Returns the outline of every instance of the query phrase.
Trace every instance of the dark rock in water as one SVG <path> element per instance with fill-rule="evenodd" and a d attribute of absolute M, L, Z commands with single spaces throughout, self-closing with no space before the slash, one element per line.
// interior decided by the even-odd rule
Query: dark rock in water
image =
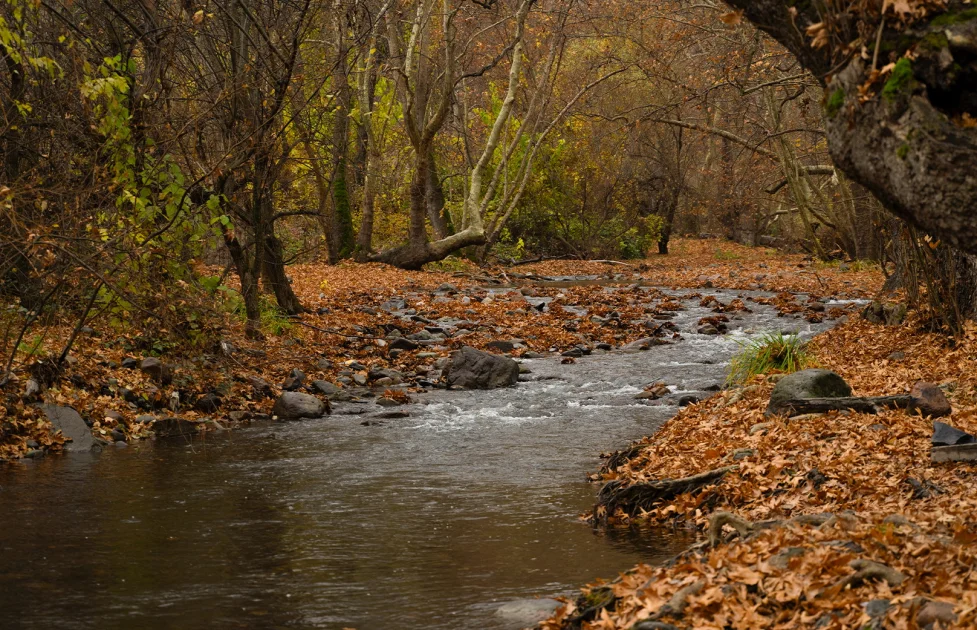
<path fill-rule="evenodd" d="M 501 618 L 507 626 L 514 630 L 522 628 L 531 627 L 548 618 L 559 608 L 564 604 L 554 599 L 542 598 L 544 599 L 524 599 L 508 602 L 501 605 L 495 610 L 495 616 Z"/>
<path fill-rule="evenodd" d="M 842 377 L 832 371 L 821 369 L 807 369 L 787 375 L 780 379 L 774 387 L 766 413 L 771 416 L 783 410 L 786 403 L 791 400 L 811 398 L 835 398 L 851 396 L 852 390 Z"/>
<path fill-rule="evenodd" d="M 114 442 L 126 442 L 126 437 L 122 430 L 117 429 L 113 429 L 110 434 Z"/>
<path fill-rule="evenodd" d="M 41 408 L 55 429 L 60 431 L 64 437 L 71 440 L 65 444 L 65 451 L 70 452 L 90 451 L 95 442 L 91 431 L 77 411 L 69 407 L 47 404 L 40 404 Z"/>
<path fill-rule="evenodd" d="M 236 422 L 240 422 L 248 420 L 252 418 L 253 416 L 252 412 L 247 410 L 236 410 L 228 412 L 228 417 L 231 421 Z"/>
<path fill-rule="evenodd" d="M 311 385 L 312 389 L 316 392 L 328 396 L 333 396 L 340 392 L 341 388 L 330 382 L 323 380 L 314 380 Z"/>
<path fill-rule="evenodd" d="M 905 320 L 907 313 L 907 305 L 900 303 L 882 303 L 878 301 L 874 301 L 864 308 L 860 316 L 871 323 L 892 326 L 901 325 Z"/>
<path fill-rule="evenodd" d="M 678 630 L 678 628 L 672 624 L 666 622 L 645 620 L 637 623 L 632 628 L 632 630 Z"/>
<path fill-rule="evenodd" d="M 197 424 L 193 422 L 180 418 L 174 417 L 170 417 L 156 421 L 153 426 L 153 430 L 157 438 L 181 437 L 192 436 L 197 432 Z"/>
<path fill-rule="evenodd" d="M 246 378 L 251 386 L 252 386 L 254 394 L 256 398 L 270 398 L 274 397 L 274 393 L 270 384 L 263 379 L 255 376 L 250 376 Z"/>
<path fill-rule="evenodd" d="M 595 346 L 599 350 L 605 351 L 609 351 L 613 350 L 613 346 L 611 344 L 607 343 L 599 343 Z"/>
<path fill-rule="evenodd" d="M 719 329 L 714 326 L 710 324 L 706 324 L 698 327 L 697 332 L 698 334 L 707 335 L 716 335 L 720 334 Z"/>
<path fill-rule="evenodd" d="M 937 385 L 920 381 L 914 384 L 910 392 L 910 402 L 908 408 L 910 412 L 917 412 L 924 416 L 937 417 L 942 417 L 948 415 L 952 412 L 951 406 L 943 392 Z"/>
<path fill-rule="evenodd" d="M 678 403 L 679 407 L 683 407 L 700 402 L 701 398 L 700 396 L 692 394 L 680 396 Z"/>
<path fill-rule="evenodd" d="M 517 382 L 519 373 L 519 364 L 510 358 L 499 356 L 477 350 L 468 346 L 464 346 L 452 354 L 446 377 L 447 385 L 469 389 L 491 389 L 513 385 Z"/>
<path fill-rule="evenodd" d="M 291 370 L 289 375 L 282 384 L 282 389 L 286 391 L 295 391 L 299 389 L 303 386 L 306 376 L 302 370 L 296 368 Z"/>
<path fill-rule="evenodd" d="M 360 386 L 366 386 L 368 379 L 364 374 L 356 373 L 351 376 L 353 383 Z"/>
<path fill-rule="evenodd" d="M 521 355 L 521 358 L 526 359 L 538 359 L 546 357 L 541 353 L 536 352 L 532 351 L 527 351 Z"/>
<path fill-rule="evenodd" d="M 972 444 L 977 440 L 974 436 L 942 422 L 934 421 L 934 432 L 931 440 L 932 446 L 948 446 L 964 444 Z"/>
<path fill-rule="evenodd" d="M 512 352 L 515 348 L 514 344 L 510 341 L 499 340 L 495 340 L 486 344 L 486 348 L 499 351 L 499 352 L 508 353 Z"/>
<path fill-rule="evenodd" d="M 195 404 L 196 409 L 204 413 L 214 413 L 218 411 L 222 405 L 222 401 L 220 397 L 213 393 L 208 393 L 198 399 Z"/>
<path fill-rule="evenodd" d="M 391 410 L 393 411 L 388 411 L 377 414 L 373 417 L 384 419 L 398 419 L 405 418 L 410 416 L 410 412 L 403 410 Z"/>
<path fill-rule="evenodd" d="M 413 340 L 401 337 L 390 340 L 389 348 L 392 350 L 397 350 L 406 351 L 415 350 L 420 347 L 420 344 Z"/>
<path fill-rule="evenodd" d="M 282 420 L 295 420 L 305 418 L 320 418 L 328 413 L 328 406 L 313 395 L 297 392 L 284 392 L 275 403 L 271 413 Z"/>
<path fill-rule="evenodd" d="M 573 358 L 579 358 L 585 355 L 582 349 L 578 347 L 576 347 L 561 353 L 561 356 Z"/>
<path fill-rule="evenodd" d="M 148 414 L 143 414 L 136 416 L 135 421 L 140 424 L 151 424 L 156 420 L 156 416 Z"/>
<path fill-rule="evenodd" d="M 403 403 L 399 401 L 390 398 L 383 397 L 376 399 L 376 404 L 383 407 L 394 407 L 402 405 Z"/>

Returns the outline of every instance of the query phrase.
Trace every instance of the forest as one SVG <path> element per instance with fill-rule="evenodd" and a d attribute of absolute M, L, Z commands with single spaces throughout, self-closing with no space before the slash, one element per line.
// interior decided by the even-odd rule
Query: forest
<path fill-rule="evenodd" d="M 478 471 L 501 455 L 487 449 L 458 464 L 450 431 L 465 431 L 514 456 L 590 471 L 586 505 L 560 509 L 586 537 L 566 553 L 606 558 L 605 538 L 686 533 L 671 557 L 651 562 L 638 553 L 518 588 L 545 603 L 491 618 L 461 617 L 482 627 L 613 628 L 969 627 L 977 616 L 977 585 L 965 568 L 974 558 L 972 443 L 977 432 L 977 175 L 977 9 L 967 0 L 724 0 L 0 0 L 0 511 L 0 533 L 20 531 L 45 513 L 29 488 L 56 490 L 61 455 L 131 458 L 136 472 L 154 457 L 182 471 L 175 448 L 187 446 L 209 466 L 250 443 L 276 438 L 320 455 L 334 446 L 328 427 L 345 437 L 344 457 L 369 452 L 376 487 L 336 485 L 336 500 L 368 515 L 376 492 L 391 493 L 371 430 L 389 432 L 388 450 L 442 448 L 415 471 L 419 479 L 460 469 Z M 24 541 L 0 542 L 16 561 L 0 564 L 18 586 L 0 605 L 26 619 L 35 600 L 51 610 L 31 627 L 57 626 L 62 605 L 17 572 L 52 544 L 43 528 Z M 386 627 L 356 607 L 326 622 L 305 582 L 294 611 L 279 600 L 279 582 L 254 597 L 254 615 L 304 627 Z M 509 435 L 526 418 L 573 417 L 565 442 L 588 452 L 575 459 L 536 441 L 548 425 Z M 417 628 L 449 627 L 424 590 L 392 596 Z M 309 523 L 262 534 L 261 548 L 276 549 L 311 531 Z M 92 463 L 92 474 L 126 497 L 134 489 L 111 464 Z M 217 626 L 245 623 L 228 605 L 189 607 Z M 165 588 L 142 579 L 118 591 L 155 604 Z M 117 624 L 116 609 L 79 590 L 97 623 Z M 245 496 L 221 505 L 222 522 L 261 517 L 243 509 Z M 780 392 L 818 371 L 842 382 Z M 268 489 L 267 514 L 293 510 L 276 502 L 296 489 Z M 247 576 L 278 572 L 236 567 L 230 583 L 251 590 Z M 638 424 L 590 432 L 610 415 Z M 204 594 L 221 582 L 203 574 L 191 577 Z M 337 457 L 337 477 L 366 463 Z M 181 617 L 149 617 L 144 627 L 169 627 Z M 566 470 L 546 483 L 568 495 Z M 588 398 L 585 372 L 606 387 Z M 593 417 L 584 409 L 596 400 L 613 411 Z M 553 386 L 566 406 L 532 388 Z M 303 467 L 280 474 L 301 486 Z M 227 471 L 206 469 L 216 485 Z"/>

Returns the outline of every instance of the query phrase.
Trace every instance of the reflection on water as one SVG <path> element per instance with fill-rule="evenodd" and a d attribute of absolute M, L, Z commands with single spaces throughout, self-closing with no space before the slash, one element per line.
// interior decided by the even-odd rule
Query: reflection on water
<path fill-rule="evenodd" d="M 689 544 L 689 534 L 620 532 L 597 535 L 576 517 L 591 506 L 596 490 L 583 476 L 600 465 L 597 455 L 652 431 L 675 407 L 638 405 L 633 397 L 648 382 L 665 379 L 677 392 L 701 390 L 720 381 L 735 340 L 688 335 L 682 343 L 636 354 L 610 353 L 581 359 L 576 365 L 561 365 L 556 358 L 529 361 L 535 380 L 512 389 L 492 392 L 432 392 L 410 408 L 411 417 L 363 427 L 362 416 L 338 415 L 326 420 L 254 427 L 194 441 L 148 443 L 0 468 L 0 628 L 404 628 L 499 628 L 493 609 L 500 602 L 527 597 L 564 594 L 597 577 L 611 578 L 639 561 L 660 563 Z M 734 324 L 759 331 L 784 327 L 767 309 Z M 703 313 L 695 306 L 675 320 L 686 332 Z"/>

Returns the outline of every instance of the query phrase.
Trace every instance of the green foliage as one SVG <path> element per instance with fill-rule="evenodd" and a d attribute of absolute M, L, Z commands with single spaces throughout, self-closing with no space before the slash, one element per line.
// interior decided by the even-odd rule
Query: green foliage
<path fill-rule="evenodd" d="M 446 273 L 463 272 L 469 270 L 469 263 L 462 259 L 456 256 L 450 256 L 440 261 L 429 263 L 423 268 L 427 271 L 434 271 Z"/>
<path fill-rule="evenodd" d="M 932 20 L 931 25 L 940 27 L 953 25 L 962 23 L 977 19 L 977 8 L 970 8 L 965 10 L 954 12 L 953 11 L 945 13 Z"/>
<path fill-rule="evenodd" d="M 914 82 L 913 75 L 912 64 L 910 60 L 904 57 L 897 62 L 888 80 L 882 90 L 882 96 L 887 100 L 891 102 L 896 100 L 910 91 Z"/>
<path fill-rule="evenodd" d="M 625 260 L 639 259 L 645 258 L 649 249 L 655 245 L 658 239 L 658 234 L 646 231 L 642 232 L 636 228 L 632 228 L 620 237 L 620 257 Z"/>
<path fill-rule="evenodd" d="M 900 159 L 904 160 L 907 158 L 910 151 L 910 145 L 907 143 L 903 143 L 897 150 L 897 155 Z"/>
<path fill-rule="evenodd" d="M 805 346 L 796 335 L 784 335 L 778 332 L 764 335 L 749 342 L 742 343 L 742 349 L 732 358 L 727 384 L 744 383 L 757 374 L 766 374 L 774 371 L 790 373 L 803 369 L 811 360 Z"/>
<path fill-rule="evenodd" d="M 714 257 L 718 260 L 724 260 L 724 261 L 741 259 L 739 258 L 743 257 L 738 253 L 733 250 L 725 250 L 721 248 L 717 248 L 714 253 Z"/>
<path fill-rule="evenodd" d="M 845 93 L 843 89 L 839 88 L 832 92 L 826 103 L 825 108 L 826 113 L 829 118 L 834 118 L 839 113 L 845 102 Z"/>

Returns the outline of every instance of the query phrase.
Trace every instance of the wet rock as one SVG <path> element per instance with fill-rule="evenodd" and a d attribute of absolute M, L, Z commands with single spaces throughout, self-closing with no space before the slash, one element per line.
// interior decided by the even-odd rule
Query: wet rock
<path fill-rule="evenodd" d="M 330 360 L 325 358 L 320 358 L 317 362 L 317 368 L 324 371 L 332 368 L 334 363 Z"/>
<path fill-rule="evenodd" d="M 919 381 L 914 384 L 910 392 L 910 402 L 908 408 L 910 412 L 917 412 L 923 416 L 940 417 L 949 415 L 953 410 L 942 390 L 935 384 Z"/>
<path fill-rule="evenodd" d="M 64 450 L 68 452 L 82 452 L 91 450 L 95 442 L 91 431 L 77 411 L 69 407 L 50 404 L 43 404 L 39 406 L 52 424 L 55 430 L 61 431 L 62 435 L 71 441 L 65 444 Z"/>
<path fill-rule="evenodd" d="M 851 396 L 852 390 L 842 377 L 832 371 L 821 369 L 808 369 L 784 376 L 779 380 L 773 389 L 767 411 L 767 415 L 773 415 L 783 410 L 783 405 L 790 400 L 810 398 L 834 398 Z"/>
<path fill-rule="evenodd" d="M 383 407 L 395 407 L 400 406 L 407 403 L 404 401 L 397 400 L 385 397 L 381 397 L 376 400 L 376 404 Z"/>
<path fill-rule="evenodd" d="M 536 352 L 532 351 L 529 351 L 522 354 L 520 358 L 529 359 L 538 359 L 546 357 L 541 353 Z"/>
<path fill-rule="evenodd" d="M 295 391 L 299 389 L 303 386 L 306 376 L 302 370 L 296 368 L 291 370 L 289 375 L 282 384 L 282 389 L 286 391 Z"/>
<path fill-rule="evenodd" d="M 513 359 L 479 351 L 467 345 L 452 354 L 446 376 L 447 385 L 468 389 L 491 389 L 510 386 L 516 383 L 519 375 L 519 365 Z"/>
<path fill-rule="evenodd" d="M 282 420 L 294 420 L 306 418 L 320 418 L 327 414 L 327 405 L 315 396 L 299 392 L 284 392 L 275 403 L 271 413 Z"/>
<path fill-rule="evenodd" d="M 452 293 L 457 293 L 458 291 L 457 287 L 449 283 L 443 283 L 437 287 L 436 292 Z"/>
<path fill-rule="evenodd" d="M 585 355 L 582 349 L 578 347 L 576 347 L 569 350 L 562 352 L 561 356 L 573 358 L 579 358 Z"/>
<path fill-rule="evenodd" d="M 149 414 L 142 414 L 135 417 L 135 421 L 140 424 L 151 424 L 156 421 L 156 416 Z"/>
<path fill-rule="evenodd" d="M 376 414 L 374 417 L 382 419 L 397 419 L 406 418 L 410 416 L 409 412 L 405 410 L 394 410 Z"/>
<path fill-rule="evenodd" d="M 556 610 L 562 606 L 562 602 L 552 599 L 544 598 L 542 599 L 526 599 L 516 600 L 502 604 L 495 610 L 495 616 L 501 618 L 509 629 L 514 630 L 534 626 L 552 615 Z"/>
<path fill-rule="evenodd" d="M 656 400 L 668 394 L 669 390 L 667 386 L 664 382 L 657 382 L 646 386 L 644 390 L 635 396 L 635 399 L 644 400 Z"/>
<path fill-rule="evenodd" d="M 901 325 L 905 320 L 907 313 L 907 308 L 906 304 L 900 303 L 882 303 L 878 301 L 874 301 L 864 308 L 861 314 L 862 318 L 872 323 L 893 326 Z"/>
<path fill-rule="evenodd" d="M 114 442 L 126 442 L 126 437 L 124 432 L 119 429 L 113 429 L 110 434 L 111 437 Z"/>
<path fill-rule="evenodd" d="M 216 413 L 220 408 L 222 404 L 222 400 L 216 393 L 209 393 L 202 396 L 196 401 L 195 406 L 196 409 L 204 413 Z"/>
<path fill-rule="evenodd" d="M 949 602 L 935 601 L 929 601 L 922 606 L 917 614 L 916 621 L 918 627 L 923 628 L 950 627 L 957 621 L 957 616 L 954 610 L 954 604 Z"/>
<path fill-rule="evenodd" d="M 242 422 L 251 419 L 253 416 L 252 412 L 245 410 L 235 410 L 228 413 L 228 417 L 231 421 L 236 422 Z"/>
<path fill-rule="evenodd" d="M 687 394 L 689 395 L 684 395 L 679 398 L 678 403 L 678 407 L 684 407 L 700 402 L 701 398 L 699 395 L 691 394 Z"/>
<path fill-rule="evenodd" d="M 153 426 L 153 430 L 157 438 L 184 437 L 194 435 L 197 431 L 198 427 L 196 423 L 177 417 L 170 417 L 156 421 Z"/>
<path fill-rule="evenodd" d="M 704 335 L 717 335 L 721 332 L 714 326 L 710 324 L 705 324 L 705 325 L 698 327 L 696 333 Z"/>
<path fill-rule="evenodd" d="M 122 414 L 117 411 L 113 410 L 106 410 L 104 413 L 104 417 L 108 420 L 118 423 L 122 422 L 123 418 Z"/>
<path fill-rule="evenodd" d="M 607 343 L 599 343 L 596 345 L 596 349 L 604 351 L 609 351 L 613 350 L 613 346 L 611 344 Z"/>

